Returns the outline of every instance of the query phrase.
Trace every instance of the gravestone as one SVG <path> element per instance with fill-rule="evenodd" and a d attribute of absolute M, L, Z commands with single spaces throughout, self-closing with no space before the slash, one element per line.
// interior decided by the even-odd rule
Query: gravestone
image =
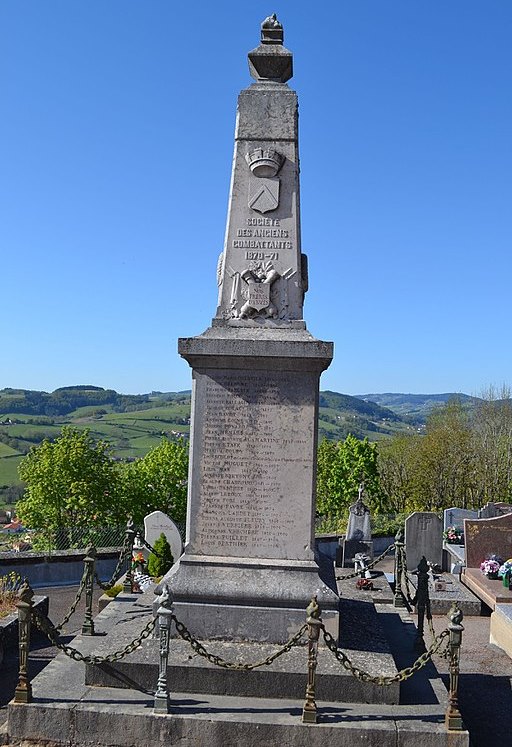
<path fill-rule="evenodd" d="M 405 543 L 407 566 L 409 571 L 416 569 L 422 557 L 425 556 L 426 560 L 431 563 L 437 565 L 442 565 L 443 524 L 442 520 L 433 512 L 415 512 L 405 520 Z"/>
<path fill-rule="evenodd" d="M 187 527 L 184 554 L 166 577 L 172 589 L 176 614 L 199 637 L 282 642 L 304 622 L 304 610 L 315 593 L 326 620 L 336 615 L 339 601 L 336 592 L 322 581 L 314 557 L 314 506 L 319 376 L 332 362 L 333 343 L 317 340 L 307 331 L 303 316 L 303 300 L 307 287 L 307 260 L 301 249 L 300 223 L 297 95 L 285 83 L 292 77 L 292 54 L 283 45 L 283 28 L 274 15 L 262 23 L 261 45 L 249 53 L 249 70 L 255 82 L 239 95 L 229 206 L 224 248 L 218 260 L 218 307 L 210 328 L 197 337 L 179 339 L 178 352 L 191 365 L 193 378 Z"/>
<path fill-rule="evenodd" d="M 478 518 L 478 512 L 474 510 L 460 508 L 458 507 L 452 507 L 444 510 L 444 531 L 449 527 L 456 527 L 462 530 L 464 519 L 469 518 Z"/>
<path fill-rule="evenodd" d="M 360 486 L 357 501 L 349 506 L 349 516 L 346 536 L 343 542 L 343 566 L 346 567 L 353 564 L 356 554 L 362 554 L 368 556 L 369 560 L 373 560 L 373 545 L 371 541 L 371 532 L 370 509 L 363 501 L 363 486 Z"/>
<path fill-rule="evenodd" d="M 180 533 L 178 528 L 171 518 L 161 511 L 155 511 L 144 517 L 145 540 L 153 547 L 162 532 L 169 543 L 175 563 L 183 552 L 183 545 Z"/>
<path fill-rule="evenodd" d="M 486 519 L 466 519 L 464 523 L 466 568 L 478 568 L 487 555 L 495 554 L 505 560 L 512 558 L 512 512 L 502 516 Z"/>
<path fill-rule="evenodd" d="M 485 519 L 494 518 L 500 514 L 496 505 L 494 502 L 489 502 L 478 511 L 478 519 Z"/>
<path fill-rule="evenodd" d="M 478 518 L 492 518 L 504 515 L 508 513 L 512 512 L 512 505 L 505 502 L 488 502 L 483 508 L 478 511 Z"/>

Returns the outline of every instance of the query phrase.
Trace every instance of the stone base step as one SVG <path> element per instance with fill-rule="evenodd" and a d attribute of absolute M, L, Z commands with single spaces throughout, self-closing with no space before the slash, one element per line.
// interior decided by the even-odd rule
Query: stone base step
<path fill-rule="evenodd" d="M 216 665 L 196 653 L 189 643 L 179 638 L 171 638 L 170 645 L 168 683 L 177 683 L 181 692 L 280 698 L 303 698 L 307 682 L 307 666 L 308 650 L 305 635 L 304 644 L 293 648 L 271 664 L 251 671 L 227 670 Z M 342 646 L 355 665 L 372 673 L 392 677 L 398 672 L 373 604 L 343 600 L 342 607 L 344 618 L 340 640 Z M 155 597 L 151 593 L 113 602 L 95 619 L 96 637 L 77 637 L 75 646 L 82 652 L 103 656 L 122 649 L 135 638 L 150 617 L 149 606 Z M 319 648 L 317 683 L 318 696 L 325 700 L 351 702 L 399 703 L 400 683 L 384 686 L 358 680 L 344 668 L 322 642 Z M 159 640 L 147 639 L 132 653 L 120 661 L 98 665 L 87 665 L 85 669 L 85 684 L 103 687 L 137 688 L 154 691 L 158 677 Z M 282 647 L 278 644 L 216 641 L 201 641 L 204 648 L 226 661 L 249 663 L 262 661 Z M 330 633 L 337 639 L 337 630 L 330 629 Z"/>
<path fill-rule="evenodd" d="M 61 679 L 61 690 L 36 694 L 36 701 L 27 705 L 9 704 L 8 736 L 11 747 L 34 747 L 44 744 L 54 747 L 154 747 L 171 744 L 175 747 L 274 747 L 279 744 L 288 747 L 324 747 L 328 744 L 344 747 L 359 745 L 387 747 L 468 747 L 469 737 L 467 731 L 448 732 L 444 723 L 444 704 L 405 706 L 349 704 L 318 702 L 318 724 L 304 724 L 301 720 L 303 701 L 172 693 L 170 714 L 153 714 L 153 697 L 139 692 L 107 688 L 83 687 L 80 693 L 70 693 Z"/>

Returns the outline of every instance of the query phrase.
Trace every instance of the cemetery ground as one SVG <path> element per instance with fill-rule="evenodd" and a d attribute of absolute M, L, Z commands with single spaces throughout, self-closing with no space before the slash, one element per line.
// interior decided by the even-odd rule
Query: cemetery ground
<path fill-rule="evenodd" d="M 512 747 L 512 734 L 509 723 L 512 710 L 512 660 L 497 647 L 489 643 L 490 613 L 490 609 L 483 616 L 466 616 L 463 621 L 464 630 L 461 654 L 461 673 L 459 691 L 460 704 L 464 722 L 470 733 L 472 747 Z M 7 704 L 12 697 L 17 680 L 18 658 L 16 650 L 6 651 L 3 663 L 0 667 L 0 730 L 7 717 Z M 50 599 L 50 617 L 58 621 L 64 616 L 75 596 L 77 586 L 37 588 L 37 593 L 48 595 Z M 34 630 L 30 656 L 31 676 L 35 676 L 57 655 L 57 649 L 50 645 L 46 638 Z M 406 612 L 402 611 L 407 637 L 390 641 L 398 669 L 405 664 L 401 659 L 406 649 L 412 649 L 415 633 L 415 615 L 408 616 Z M 446 660 L 436 656 L 434 661 L 446 687 L 448 684 L 448 670 Z M 415 677 L 403 684 L 402 699 L 414 700 Z M 65 630 L 69 633 L 79 630 L 82 622 L 80 609 L 71 619 Z M 443 616 L 434 616 L 434 626 L 437 633 L 446 627 L 447 619 Z M 392 558 L 381 564 L 382 570 L 392 572 Z M 95 610 L 101 591 L 97 588 L 94 601 Z M 319 710 L 322 713 L 322 703 L 318 702 Z M 426 640 L 428 646 L 430 640 L 427 633 Z M 388 605 L 390 611 L 398 612 Z"/>

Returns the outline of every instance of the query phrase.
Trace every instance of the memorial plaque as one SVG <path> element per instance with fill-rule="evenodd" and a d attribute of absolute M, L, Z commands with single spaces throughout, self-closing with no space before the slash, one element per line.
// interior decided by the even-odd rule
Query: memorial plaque
<path fill-rule="evenodd" d="M 299 508 L 304 505 L 300 497 L 313 491 L 313 478 L 311 452 L 315 443 L 314 411 L 315 403 L 311 389 L 297 387 L 296 377 L 290 372 L 261 373 L 253 371 L 212 372 L 196 376 L 196 402 L 200 404 L 199 432 L 194 432 L 194 444 L 198 450 L 199 469 L 193 480 L 193 488 L 196 492 L 195 520 L 191 526 L 190 551 L 218 555 L 249 557 L 311 559 L 311 516 Z M 290 495 L 295 497 L 297 510 L 290 510 Z M 304 537 L 309 540 L 305 548 Z"/>

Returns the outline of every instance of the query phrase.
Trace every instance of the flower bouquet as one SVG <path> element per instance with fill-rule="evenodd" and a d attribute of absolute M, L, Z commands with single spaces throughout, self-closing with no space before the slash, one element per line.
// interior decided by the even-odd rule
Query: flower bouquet
<path fill-rule="evenodd" d="M 455 526 L 449 526 L 443 533 L 443 538 L 448 544 L 463 545 L 464 543 L 464 534 L 463 530 L 459 527 Z"/>
<path fill-rule="evenodd" d="M 143 553 L 141 552 L 133 554 L 131 568 L 132 566 L 132 571 L 139 571 L 143 573 L 145 570 L 146 561 Z"/>
<path fill-rule="evenodd" d="M 480 569 L 482 573 L 490 579 L 498 579 L 498 574 L 500 567 L 503 563 L 503 560 L 494 554 L 492 554 L 485 559 L 480 565 Z"/>

